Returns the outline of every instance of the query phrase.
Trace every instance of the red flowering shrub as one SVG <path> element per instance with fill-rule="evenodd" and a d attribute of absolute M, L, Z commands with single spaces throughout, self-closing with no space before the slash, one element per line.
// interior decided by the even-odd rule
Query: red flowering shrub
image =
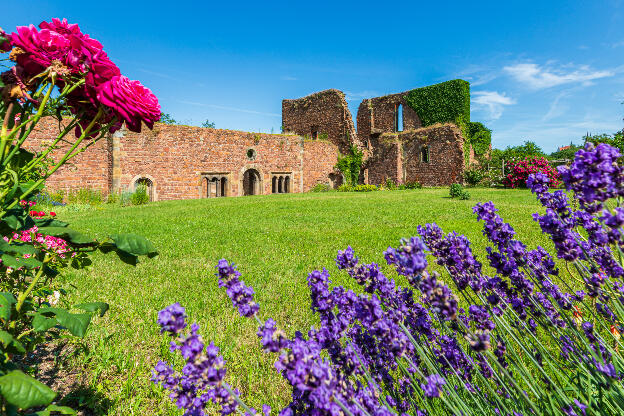
<path fill-rule="evenodd" d="M 526 159 L 511 161 L 506 164 L 506 168 L 509 172 L 502 181 L 504 185 L 511 188 L 526 187 L 526 181 L 530 174 L 541 173 L 547 176 L 551 187 L 560 187 L 562 183 L 559 172 L 554 167 L 550 165 L 547 159 L 543 157 L 527 157 Z"/>

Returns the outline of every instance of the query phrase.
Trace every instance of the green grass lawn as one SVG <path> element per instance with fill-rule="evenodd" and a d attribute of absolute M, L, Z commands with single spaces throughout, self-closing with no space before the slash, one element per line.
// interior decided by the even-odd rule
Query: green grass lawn
<path fill-rule="evenodd" d="M 248 404 L 257 408 L 264 402 L 278 408 L 288 402 L 290 391 L 273 367 L 274 357 L 260 352 L 255 321 L 239 317 L 223 290 L 218 287 L 214 267 L 221 257 L 237 263 L 245 282 L 254 287 L 262 318 L 272 317 L 290 334 L 299 329 L 306 333 L 313 321 L 306 281 L 307 274 L 317 268 L 327 267 L 335 284 L 355 287 L 346 274 L 337 270 L 334 260 L 337 251 L 351 245 L 362 260 L 384 265 L 383 252 L 389 245 L 396 246 L 400 238 L 416 235 L 416 226 L 435 221 L 446 231 L 454 230 L 469 237 L 479 258 L 484 261 L 486 242 L 471 207 L 478 202 L 493 200 L 503 216 L 514 227 L 523 241 L 533 249 L 537 244 L 552 248 L 530 215 L 539 209 L 535 197 L 525 190 L 471 189 L 472 199 L 468 201 L 449 199 L 447 188 L 386 192 L 297 194 L 159 202 L 139 207 L 107 208 L 76 212 L 64 208 L 59 217 L 71 223 L 72 228 L 100 237 L 119 232 L 134 232 L 149 238 L 161 253 L 158 258 L 142 261 L 136 268 L 122 263 L 113 254 L 94 256 L 93 268 L 64 276 L 66 286 L 72 285 L 72 302 L 105 301 L 112 305 L 106 317 L 95 320 L 86 338 L 87 350 L 78 355 L 77 361 L 85 367 L 85 381 L 94 393 L 83 398 L 103 397 L 109 400 L 99 410 L 114 414 L 177 414 L 165 393 L 150 384 L 151 367 L 160 359 L 169 360 L 168 340 L 160 335 L 156 321 L 157 311 L 172 303 L 180 301 L 192 321 L 197 321 L 206 342 L 214 341 L 227 360 L 228 382 L 240 389 Z M 383 270 L 394 275 L 386 265 Z"/>

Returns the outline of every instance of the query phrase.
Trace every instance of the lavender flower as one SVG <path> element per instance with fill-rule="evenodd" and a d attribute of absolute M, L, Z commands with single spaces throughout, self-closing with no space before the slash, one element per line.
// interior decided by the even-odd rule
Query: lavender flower
<path fill-rule="evenodd" d="M 186 326 L 185 320 L 186 318 L 185 309 L 178 302 L 165 308 L 158 313 L 158 323 L 161 327 L 161 333 L 167 332 L 171 335 L 178 335 Z"/>
<path fill-rule="evenodd" d="M 243 281 L 239 280 L 240 272 L 238 272 L 233 264 L 229 264 L 226 259 L 220 259 L 217 267 L 218 271 L 217 276 L 219 279 L 219 287 L 226 287 L 226 292 L 232 301 L 233 305 L 238 309 L 241 316 L 250 317 L 254 315 L 258 312 L 259 308 L 258 304 L 254 302 L 253 294 L 254 294 L 253 288 L 246 286 Z"/>
<path fill-rule="evenodd" d="M 396 249 L 389 247 L 385 253 L 385 258 L 388 264 L 394 264 L 398 274 L 406 276 L 410 279 L 410 283 L 415 284 L 420 278 L 420 274 L 424 271 L 427 266 L 426 256 L 424 252 L 426 247 L 422 240 L 416 237 L 411 237 L 409 240 L 405 239 L 401 240 L 401 245 Z"/>
<path fill-rule="evenodd" d="M 445 379 L 438 374 L 434 374 L 425 378 L 425 382 L 423 385 L 421 382 L 421 387 L 425 395 L 430 398 L 440 397 L 440 393 L 442 386 L 446 383 Z"/>
<path fill-rule="evenodd" d="M 348 246 L 345 250 L 339 251 L 336 260 L 336 264 L 339 269 L 350 269 L 356 266 L 358 262 L 358 257 L 355 257 L 352 247 Z"/>
<path fill-rule="evenodd" d="M 280 350 L 288 347 L 289 343 L 284 332 L 276 328 L 276 324 L 273 319 L 269 318 L 259 329 L 257 333 L 261 340 L 263 349 L 267 352 L 279 352 Z"/>

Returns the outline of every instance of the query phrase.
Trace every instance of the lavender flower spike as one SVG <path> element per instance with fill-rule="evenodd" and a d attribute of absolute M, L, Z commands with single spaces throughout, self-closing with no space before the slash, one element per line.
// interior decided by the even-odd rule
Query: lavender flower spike
<path fill-rule="evenodd" d="M 224 259 L 220 259 L 217 268 L 217 276 L 219 280 L 219 287 L 226 287 L 226 292 L 232 301 L 233 305 L 238 309 L 241 316 L 248 317 L 254 316 L 259 309 L 259 305 L 254 300 L 253 296 L 254 292 L 252 287 L 246 286 L 243 281 L 239 280 L 241 274 L 236 269 L 234 265 L 229 263 Z"/>

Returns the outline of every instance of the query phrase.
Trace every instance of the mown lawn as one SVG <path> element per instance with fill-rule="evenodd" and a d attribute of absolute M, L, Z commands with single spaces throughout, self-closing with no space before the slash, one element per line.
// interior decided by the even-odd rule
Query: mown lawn
<path fill-rule="evenodd" d="M 471 208 L 478 202 L 492 200 L 530 248 L 540 244 L 550 249 L 550 245 L 530 215 L 538 209 L 534 196 L 525 190 L 470 189 L 472 200 L 462 201 L 448 198 L 448 189 L 421 189 L 423 190 L 362 193 L 299 194 L 159 202 L 140 207 L 108 208 L 76 212 L 66 209 L 60 211 L 60 218 L 71 223 L 73 228 L 101 237 L 118 232 L 136 232 L 149 238 L 159 250 L 161 256 L 133 267 L 122 263 L 113 255 L 96 255 L 92 269 L 72 273 L 64 277 L 74 302 L 101 300 L 110 303 L 111 309 L 104 318 L 96 319 L 85 341 L 89 349 L 74 359 L 85 368 L 84 380 L 92 391 L 82 398 L 99 408 L 98 412 L 114 414 L 177 414 L 166 394 L 150 384 L 151 367 L 160 359 L 169 359 L 168 340 L 159 335 L 156 319 L 157 311 L 172 303 L 179 302 L 186 308 L 190 319 L 199 322 L 205 342 L 214 341 L 220 348 L 227 362 L 229 383 L 240 389 L 248 404 L 257 408 L 266 403 L 278 408 L 287 402 L 290 391 L 273 368 L 274 357 L 262 353 L 258 347 L 255 321 L 240 318 L 214 276 L 214 266 L 221 257 L 237 263 L 245 282 L 254 287 L 262 318 L 272 317 L 290 334 L 299 329 L 305 333 L 314 322 L 306 284 L 306 275 L 316 268 L 327 267 L 334 283 L 354 287 L 346 274 L 338 271 L 334 262 L 336 251 L 350 245 L 363 260 L 384 265 L 383 252 L 389 245 L 397 246 L 400 238 L 415 235 L 418 224 L 436 222 L 446 231 L 455 231 L 467 235 L 473 243 L 473 250 L 484 260 L 485 240 Z"/>

